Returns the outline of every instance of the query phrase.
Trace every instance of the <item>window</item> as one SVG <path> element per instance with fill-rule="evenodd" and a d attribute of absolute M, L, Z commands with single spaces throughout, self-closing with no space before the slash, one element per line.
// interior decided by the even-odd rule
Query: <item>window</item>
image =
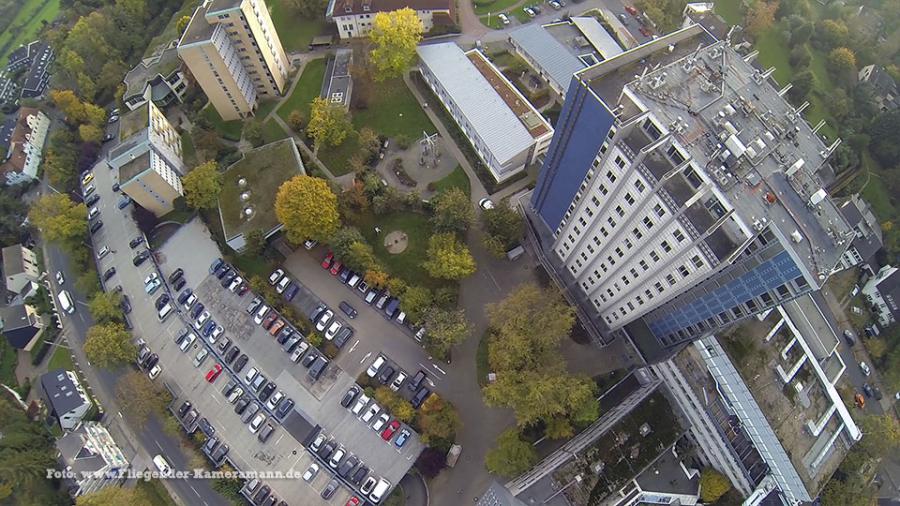
<path fill-rule="evenodd" d="M 690 274 L 688 270 L 684 265 L 680 265 L 677 270 L 681 275 L 682 277 L 686 277 Z"/>
<path fill-rule="evenodd" d="M 656 282 L 655 285 L 654 285 L 658 293 L 663 293 L 664 289 L 662 284 L 660 283 L 662 282 Z"/>
<path fill-rule="evenodd" d="M 639 265 L 642 269 L 643 271 L 647 271 L 649 268 L 649 266 L 646 261 L 642 259 L 642 260 L 639 261 Z"/>
<path fill-rule="evenodd" d="M 645 296 L 646 296 L 648 300 L 652 300 L 654 297 L 653 293 L 648 289 L 645 289 Z"/>
<path fill-rule="evenodd" d="M 672 249 L 669 243 L 665 240 L 661 242 L 661 247 L 663 250 L 663 251 L 667 253 L 671 251 Z"/>
<path fill-rule="evenodd" d="M 622 258 L 624 255 L 624 253 L 621 248 L 617 247 L 615 249 L 615 253 L 617 254 L 619 258 Z"/>
<path fill-rule="evenodd" d="M 616 176 L 612 171 L 608 171 L 606 175 L 607 179 L 612 183 L 616 181 L 617 177 Z"/>
<path fill-rule="evenodd" d="M 586 247 L 589 253 L 593 254 L 595 251 L 592 245 L 588 244 Z"/>
<path fill-rule="evenodd" d="M 630 193 L 626 193 L 625 196 L 625 200 L 629 205 L 633 205 L 635 203 L 635 199 L 634 198 Z"/>
<path fill-rule="evenodd" d="M 639 295 L 637 296 L 636 297 L 636 301 L 638 305 L 643 305 L 643 298 Z"/>
<path fill-rule="evenodd" d="M 634 308 L 633 303 L 629 301 L 627 304 L 629 310 L 633 310 Z"/>
<path fill-rule="evenodd" d="M 645 189 L 646 188 L 642 181 L 638 179 L 634 180 L 634 185 L 638 192 L 638 193 L 642 193 Z"/>
<path fill-rule="evenodd" d="M 657 215 L 658 217 L 662 217 L 665 215 L 665 211 L 661 205 L 657 203 L 654 207 L 654 211 Z"/>
<path fill-rule="evenodd" d="M 617 205 L 615 209 L 616 215 L 617 213 L 619 217 L 623 217 L 625 213 L 623 208 L 622 207 Z"/>
<path fill-rule="evenodd" d="M 658 262 L 660 259 L 659 255 L 657 254 L 655 250 L 652 250 L 649 255 L 651 259 L 655 262 Z"/>
<path fill-rule="evenodd" d="M 600 267 L 601 269 L 604 273 L 608 270 L 606 265 L 605 263 L 601 263 Z"/>
<path fill-rule="evenodd" d="M 578 219 L 579 223 L 583 226 L 586 226 L 587 224 L 586 219 L 585 221 L 584 217 L 579 217 Z"/>
<path fill-rule="evenodd" d="M 646 226 L 648 230 L 652 228 L 654 224 L 650 217 L 644 217 L 642 221 L 645 226 Z"/>
<path fill-rule="evenodd" d="M 621 279 L 625 286 L 627 286 L 631 283 L 630 282 L 626 276 L 622 276 Z"/>
<path fill-rule="evenodd" d="M 625 238 L 623 242 L 626 248 L 626 249 L 630 249 L 634 246 L 633 245 L 629 238 Z"/>
<path fill-rule="evenodd" d="M 611 264 L 609 265 L 614 266 L 616 262 L 615 261 L 612 256 L 608 256 L 607 261 Z"/>
<path fill-rule="evenodd" d="M 605 237 L 608 237 L 608 232 L 606 228 L 605 227 L 601 227 L 600 230 L 601 234 Z"/>
<path fill-rule="evenodd" d="M 598 187 L 598 191 L 603 195 L 607 195 L 608 193 L 608 191 L 605 185 L 601 184 Z"/>
<path fill-rule="evenodd" d="M 570 243 L 573 243 L 574 241 L 574 237 L 570 234 L 568 234 L 567 239 Z"/>
<path fill-rule="evenodd" d="M 610 226 L 611 227 L 615 227 L 616 223 L 614 219 L 612 217 L 608 217 L 607 221 Z"/>
<path fill-rule="evenodd" d="M 679 243 L 684 241 L 685 237 L 683 232 L 679 229 L 676 229 L 673 234 L 675 238 Z"/>
<path fill-rule="evenodd" d="M 592 217 L 594 214 L 593 208 L 587 207 L 585 208 L 585 212 L 588 217 Z"/>
<path fill-rule="evenodd" d="M 636 279 L 638 277 L 638 273 L 636 269 L 634 268 L 630 268 L 630 272 L 632 276 L 632 277 Z"/>
<path fill-rule="evenodd" d="M 670 284 L 668 285 L 672 286 L 676 284 L 676 280 L 674 276 L 671 274 L 667 274 L 665 280 Z"/>
<path fill-rule="evenodd" d="M 588 260 L 587 255 L 583 252 L 581 252 L 580 255 L 582 259 L 582 260 L 586 261 Z"/>
<path fill-rule="evenodd" d="M 581 231 L 579 227 L 578 226 L 574 226 L 573 229 L 576 235 L 580 235 Z"/>
<path fill-rule="evenodd" d="M 691 259 L 691 260 L 695 267 L 699 268 L 703 267 L 704 264 L 702 260 L 699 255 L 694 255 Z"/>
<path fill-rule="evenodd" d="M 601 146 L 599 152 L 602 154 L 606 153 L 606 152 L 608 149 L 608 145 L 605 141 Z"/>
<path fill-rule="evenodd" d="M 621 157 L 617 155 L 614 161 L 616 165 L 620 168 L 624 168 L 626 164 L 625 160 Z"/>
<path fill-rule="evenodd" d="M 635 227 L 632 232 L 636 240 L 637 240 L 641 239 L 643 234 L 642 233 L 639 229 L 640 228 Z"/>

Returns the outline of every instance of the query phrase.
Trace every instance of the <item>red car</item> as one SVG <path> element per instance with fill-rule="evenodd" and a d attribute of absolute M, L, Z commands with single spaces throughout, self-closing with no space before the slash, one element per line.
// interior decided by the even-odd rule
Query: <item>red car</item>
<path fill-rule="evenodd" d="M 356 497 L 355 496 L 350 498 L 347 502 L 345 506 L 357 506 L 360 504 L 360 500 Z"/>
<path fill-rule="evenodd" d="M 646 37 L 650 37 L 652 34 L 651 30 L 644 26 L 641 26 L 639 30 L 642 35 Z"/>
<path fill-rule="evenodd" d="M 394 419 L 384 430 L 381 435 L 382 439 L 389 442 L 392 437 L 399 428 L 400 426 L 400 422 Z"/>
<path fill-rule="evenodd" d="M 339 261 L 335 261 L 330 270 L 330 273 L 335 276 L 339 273 L 342 267 L 342 262 Z"/>
<path fill-rule="evenodd" d="M 332 252 L 328 252 L 321 264 L 322 268 L 325 269 L 329 269 L 334 259 L 334 253 Z"/>
<path fill-rule="evenodd" d="M 278 313 L 275 311 L 270 311 L 266 316 L 262 323 L 262 327 L 267 330 L 272 326 L 274 322 L 278 317 Z"/>
<path fill-rule="evenodd" d="M 241 284 L 238 290 L 238 295 L 242 297 L 243 296 L 249 291 L 249 287 L 246 283 L 242 283 L 244 284 Z"/>
<path fill-rule="evenodd" d="M 627 12 L 633 16 L 637 16 L 638 15 L 638 11 L 632 6 L 626 6 L 624 7 Z"/>
<path fill-rule="evenodd" d="M 215 364 L 213 368 L 208 371 L 206 375 L 206 380 L 211 383 L 215 381 L 223 370 L 222 366 L 219 364 Z"/>

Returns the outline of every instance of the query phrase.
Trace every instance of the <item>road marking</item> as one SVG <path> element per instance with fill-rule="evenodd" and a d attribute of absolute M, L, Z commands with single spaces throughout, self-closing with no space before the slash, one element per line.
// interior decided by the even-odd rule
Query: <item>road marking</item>
<path fill-rule="evenodd" d="M 431 365 L 437 370 L 443 374 L 447 375 L 446 371 L 445 371 L 435 364 L 432 363 Z"/>
<path fill-rule="evenodd" d="M 157 440 L 154 440 L 154 442 L 160 450 L 162 452 L 164 452 L 163 448 Z"/>
<path fill-rule="evenodd" d="M 278 444 L 284 436 L 284 434 L 283 434 L 273 443 L 277 446 Z"/>
<path fill-rule="evenodd" d="M 210 393 L 210 396 L 217 404 L 221 405 L 221 402 L 217 399 L 215 395 L 211 394 Z"/>
<path fill-rule="evenodd" d="M 348 352 L 348 354 L 353 352 L 357 346 L 360 342 L 360 341 L 358 338 L 353 345 L 351 347 Z"/>
<path fill-rule="evenodd" d="M 361 359 L 359 363 L 361 364 L 363 363 L 371 356 L 372 352 L 369 352 Z"/>
<path fill-rule="evenodd" d="M 189 485 L 190 488 L 198 497 L 202 499 L 202 497 L 196 489 L 191 485 Z"/>

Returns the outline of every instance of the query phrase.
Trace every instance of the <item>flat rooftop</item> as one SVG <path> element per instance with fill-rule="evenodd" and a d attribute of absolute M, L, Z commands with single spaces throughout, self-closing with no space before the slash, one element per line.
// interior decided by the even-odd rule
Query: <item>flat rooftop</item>
<path fill-rule="evenodd" d="M 210 39 L 217 26 L 209 23 L 205 17 L 207 10 L 201 5 L 194 12 L 189 23 L 181 37 L 178 44 L 179 46 L 186 45 Z"/>
<path fill-rule="evenodd" d="M 245 152 L 241 159 L 233 164 L 224 172 L 222 190 L 219 197 L 219 208 L 226 240 L 241 234 L 257 229 L 267 232 L 279 225 L 274 208 L 274 197 L 282 183 L 304 173 L 297 149 L 292 140 L 286 139 Z M 246 209 L 251 209 L 251 214 L 247 218 Z M 245 184 L 241 185 L 239 180 L 244 180 Z M 242 194 L 246 194 L 246 199 L 242 199 Z"/>
<path fill-rule="evenodd" d="M 321 98 L 325 99 L 335 104 L 339 104 L 345 107 L 349 107 L 350 93 L 352 81 L 349 68 L 352 61 L 352 51 L 349 49 L 338 49 L 333 58 L 328 61 L 325 80 L 322 87 Z"/>
<path fill-rule="evenodd" d="M 174 47 L 164 49 L 160 53 L 145 58 L 127 73 L 124 78 L 124 82 L 126 86 L 125 98 L 143 92 L 148 82 L 159 76 L 167 77 L 179 68 L 181 62 Z"/>
<path fill-rule="evenodd" d="M 134 110 L 126 113 L 120 117 L 119 134 L 119 142 L 122 143 L 142 130 L 148 128 L 150 123 L 149 112 L 149 105 L 145 103 Z"/>
<path fill-rule="evenodd" d="M 624 123 L 649 110 L 671 135 L 687 150 L 686 154 L 722 192 L 746 227 L 760 230 L 767 225 L 776 232 L 818 289 L 853 238 L 853 231 L 826 192 L 818 172 L 826 167 L 828 149 L 795 107 L 779 95 L 768 74 L 758 69 L 728 46 L 727 41 L 717 42 L 700 25 L 692 25 L 587 69 L 577 75 L 612 109 L 620 105 L 619 120 Z M 658 151 L 644 161 L 648 169 L 659 180 L 678 164 Z M 642 128 L 636 128 L 624 141 L 635 153 L 655 141 Z M 680 204 L 694 191 L 682 183 L 682 188 L 670 187 L 673 199 Z M 698 212 L 690 219 L 714 221 L 717 217 Z"/>
<path fill-rule="evenodd" d="M 138 156 L 120 166 L 119 171 L 119 181 L 124 184 L 141 173 L 150 168 L 150 164 L 151 150 L 148 149 Z"/>

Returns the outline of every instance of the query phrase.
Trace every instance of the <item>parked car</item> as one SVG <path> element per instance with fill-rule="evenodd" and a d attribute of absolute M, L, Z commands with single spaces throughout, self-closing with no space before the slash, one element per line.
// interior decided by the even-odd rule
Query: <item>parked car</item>
<path fill-rule="evenodd" d="M 334 276 L 337 276 L 340 272 L 343 265 L 341 261 L 335 261 L 332 265 L 329 272 Z"/>
<path fill-rule="evenodd" d="M 339 487 L 339 483 L 337 479 L 333 478 L 323 490 L 321 493 L 321 497 L 326 500 L 330 500 L 335 494 Z"/>
<path fill-rule="evenodd" d="M 349 340 L 352 336 L 354 331 L 353 328 L 348 325 L 344 325 L 337 334 L 333 341 L 334 345 L 339 349 L 343 347 Z"/>
<path fill-rule="evenodd" d="M 279 268 L 274 271 L 273 272 L 269 277 L 269 281 L 270 285 L 275 286 L 281 279 L 284 275 L 284 271 L 283 270 Z"/>
<path fill-rule="evenodd" d="M 330 269 L 334 260 L 334 253 L 329 251 L 326 255 L 321 263 L 322 268 L 325 269 Z"/>
<path fill-rule="evenodd" d="M 381 370 L 378 375 L 378 379 L 382 384 L 386 384 L 390 382 L 396 370 L 390 365 L 385 365 Z"/>
<path fill-rule="evenodd" d="M 339 307 L 341 310 L 348 318 L 353 319 L 359 314 L 350 304 L 345 301 L 339 303 Z"/>
<path fill-rule="evenodd" d="M 116 269 L 115 267 L 111 267 L 105 271 L 103 277 L 104 281 L 107 281 L 113 277 L 116 273 Z M 160 280 L 155 280 L 158 287 L 159 281 Z M 151 285 L 148 285 L 148 293 L 150 293 L 149 290 L 149 286 Z M 152 291 L 155 291 L 155 287 L 154 290 Z"/>
<path fill-rule="evenodd" d="M 248 356 L 246 354 L 242 354 L 237 358 L 232 366 L 235 373 L 239 373 L 245 367 L 249 360 Z M 237 348 L 234 349 L 239 351 Z"/>
<path fill-rule="evenodd" d="M 346 408 L 350 406 L 350 405 L 356 397 L 359 394 L 360 390 L 358 386 L 354 385 L 349 388 L 343 397 L 340 402 L 342 406 Z"/>
<path fill-rule="evenodd" d="M 397 448 L 402 448 L 411 435 L 410 431 L 403 429 L 400 433 L 396 439 L 394 443 Z"/>
<path fill-rule="evenodd" d="M 395 392 L 399 390 L 402 384 L 407 378 L 407 373 L 401 370 L 390 386 L 391 390 Z"/>
<path fill-rule="evenodd" d="M 312 463 L 307 469 L 302 476 L 303 480 L 307 482 L 311 482 L 319 472 L 319 467 L 317 463 Z"/>
<path fill-rule="evenodd" d="M 291 280 L 288 276 L 283 276 L 276 286 L 276 291 L 280 294 L 284 293 L 284 292 Z"/>
<path fill-rule="evenodd" d="M 372 429 L 377 432 L 381 431 L 382 429 L 388 421 L 390 417 L 387 413 L 382 413 L 381 415 L 375 422 L 372 426 Z"/>
<path fill-rule="evenodd" d="M 215 381 L 221 373 L 223 369 L 221 364 L 216 363 L 213 368 L 208 371 L 206 375 L 206 380 L 211 383 L 215 382 Z"/>
<path fill-rule="evenodd" d="M 367 374 L 370 378 L 374 378 L 378 373 L 381 368 L 385 363 L 385 359 L 383 355 L 379 355 L 375 360 L 369 367 L 367 370 Z"/>
<path fill-rule="evenodd" d="M 343 324 L 339 321 L 333 321 L 325 333 L 325 338 L 330 341 L 333 340 L 339 330 L 340 330 Z"/>
<path fill-rule="evenodd" d="M 143 250 L 137 254 L 133 258 L 133 266 L 140 266 L 145 261 L 149 258 L 150 254 L 148 250 Z"/>
<path fill-rule="evenodd" d="M 306 342 L 301 340 L 291 354 L 290 359 L 292 362 L 297 363 L 306 351 L 310 345 Z"/>
<path fill-rule="evenodd" d="M 184 305 L 187 300 L 192 294 L 192 289 L 188 288 L 182 291 L 176 299 L 179 304 Z"/>
<path fill-rule="evenodd" d="M 419 370 L 413 377 L 410 381 L 407 386 L 409 390 L 414 392 L 420 387 L 422 383 L 426 378 L 426 374 L 423 370 Z"/>
<path fill-rule="evenodd" d="M 292 301 L 295 297 L 299 291 L 300 287 L 292 282 L 285 291 L 283 297 L 288 301 Z"/>
<path fill-rule="evenodd" d="M 268 330 L 271 328 L 278 316 L 277 312 L 271 310 L 262 321 L 261 325 L 264 329 Z"/>
<path fill-rule="evenodd" d="M 389 442 L 396 432 L 400 427 L 400 422 L 397 420 L 392 420 L 388 425 L 381 434 L 382 439 Z"/>
<path fill-rule="evenodd" d="M 274 411 L 278 405 L 285 397 L 283 391 L 279 391 L 273 395 L 266 401 L 266 405 L 269 409 Z"/>
<path fill-rule="evenodd" d="M 144 236 L 137 236 L 129 241 L 129 245 L 132 250 L 144 242 Z"/>
<path fill-rule="evenodd" d="M 292 410 L 295 404 L 292 399 L 289 398 L 282 401 L 278 406 L 275 412 L 276 416 L 281 419 L 285 418 Z"/>
<path fill-rule="evenodd" d="M 410 402 L 415 409 L 418 409 L 425 401 L 429 397 L 431 393 L 429 389 L 425 387 L 421 387 L 414 395 Z"/>
<path fill-rule="evenodd" d="M 353 414 L 358 416 L 366 406 L 371 399 L 364 393 L 360 395 L 351 411 Z"/>
<path fill-rule="evenodd" d="M 177 268 L 168 278 L 169 283 L 173 283 L 177 280 L 183 277 L 185 271 L 181 268 Z"/>
<path fill-rule="evenodd" d="M 508 16 L 504 13 L 501 13 L 497 15 L 503 25 L 505 26 L 510 24 L 510 20 Z"/>
<path fill-rule="evenodd" d="M 328 309 L 320 316 L 315 329 L 321 332 L 324 331 L 326 327 L 330 322 L 334 315 L 333 310 Z"/>
<path fill-rule="evenodd" d="M 871 371 L 868 365 L 864 362 L 859 362 L 859 368 L 867 378 L 871 373 Z"/>

